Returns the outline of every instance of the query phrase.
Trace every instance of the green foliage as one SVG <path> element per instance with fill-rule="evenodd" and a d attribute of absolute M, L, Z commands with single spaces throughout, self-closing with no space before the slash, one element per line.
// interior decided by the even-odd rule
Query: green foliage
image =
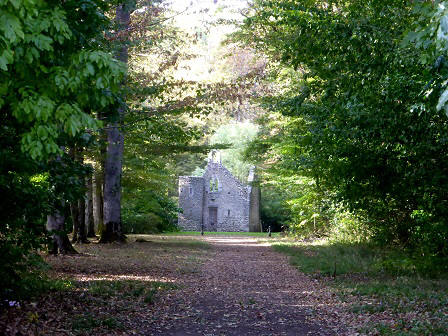
<path fill-rule="evenodd" d="M 412 249 L 417 255 L 431 257 L 446 257 L 448 252 L 446 219 L 448 178 L 445 167 L 448 119 L 440 107 L 440 81 L 431 81 L 433 77 L 443 78 L 444 70 L 436 74 L 421 62 L 422 51 L 413 44 L 402 44 L 405 33 L 416 23 L 427 23 L 433 14 L 424 15 L 411 3 L 400 0 L 389 0 L 385 2 L 368 2 L 357 0 L 332 2 L 331 6 L 322 5 L 319 1 L 268 1 L 260 0 L 256 2 L 237 37 L 264 53 L 279 66 L 273 68 L 272 82 L 276 89 L 275 95 L 264 100 L 264 106 L 282 115 L 282 129 L 268 127 L 264 141 L 258 142 L 258 148 L 267 150 L 270 155 L 276 155 L 277 177 L 290 176 L 300 180 L 304 177 L 310 178 L 317 186 L 304 195 L 290 199 L 294 222 L 310 227 L 310 216 L 317 212 L 326 227 L 330 226 L 335 213 L 356 214 L 346 225 L 358 225 L 353 221 L 362 218 L 367 228 L 360 222 L 359 229 L 383 244 L 400 244 Z M 422 95 L 422 91 L 427 89 L 438 93 Z M 417 40 L 426 40 L 423 33 Z M 433 9 L 425 5 L 422 10 Z M 427 50 L 437 50 L 441 45 L 435 47 Z M 304 210 L 305 219 L 299 217 Z"/>
<path fill-rule="evenodd" d="M 333 242 L 330 240 L 321 240 L 310 243 L 302 242 L 286 242 L 274 243 L 274 248 L 279 251 L 288 254 L 292 256 L 291 263 L 300 268 L 300 270 L 306 273 L 322 274 L 329 276 L 336 272 L 337 275 L 352 274 L 360 273 L 372 276 L 417 276 L 425 278 L 443 278 L 448 272 L 447 268 L 431 268 L 427 267 L 432 264 L 427 259 L 423 258 L 416 259 L 412 254 L 398 249 L 384 249 L 372 244 L 364 243 L 347 243 Z M 439 262 L 446 263 L 446 260 L 439 260 Z"/>
<path fill-rule="evenodd" d="M 125 233 L 155 233 L 176 230 L 178 208 L 174 199 L 170 195 L 177 194 L 175 181 L 177 177 L 174 168 L 174 162 L 177 154 L 190 150 L 189 142 L 196 137 L 195 131 L 170 116 L 160 116 L 150 118 L 133 126 L 127 133 L 127 140 L 125 144 L 122 205 L 123 229 Z M 151 134 L 150 138 L 146 138 L 145 134 Z"/>
<path fill-rule="evenodd" d="M 427 83 L 423 89 L 426 97 L 433 96 L 438 99 L 436 108 L 438 112 L 443 109 L 448 116 L 448 89 L 445 79 L 448 72 L 448 65 L 446 61 L 448 54 L 448 3 L 445 1 L 436 1 L 432 3 L 426 2 L 417 2 L 414 8 L 414 12 L 418 14 L 418 19 L 413 24 L 413 30 L 408 33 L 403 41 L 402 45 L 406 46 L 410 44 L 421 51 L 419 60 L 421 64 L 428 65 L 432 68 L 431 75 L 431 80 Z"/>
<path fill-rule="evenodd" d="M 102 112 L 113 108 L 118 103 L 117 96 L 119 87 L 124 75 L 124 69 L 107 50 L 103 36 L 103 28 L 109 24 L 105 14 L 110 4 L 104 1 L 76 1 L 13 0 L 0 2 L 0 109 L 1 113 L 0 150 L 0 186 L 3 197 L 0 206 L 3 214 L 0 221 L 1 279 L 0 301 L 22 299 L 35 290 L 39 292 L 39 282 L 45 285 L 39 272 L 40 262 L 36 262 L 34 251 L 45 243 L 45 226 L 47 214 L 54 211 L 53 207 L 64 208 L 66 202 L 77 199 L 84 191 L 83 177 L 90 169 L 75 162 L 64 149 L 75 145 L 86 146 L 93 132 L 101 123 L 94 119 L 92 112 Z"/>
<path fill-rule="evenodd" d="M 276 250 L 291 255 L 291 264 L 298 267 L 302 271 L 306 273 L 315 273 L 330 276 L 336 271 L 337 275 L 352 273 L 372 273 L 379 270 L 375 265 L 381 257 L 377 250 L 361 244 L 355 245 L 343 244 L 339 243 L 331 244 L 323 241 L 312 244 L 277 243 L 273 245 Z"/>
<path fill-rule="evenodd" d="M 263 185 L 262 189 L 260 209 L 260 218 L 262 225 L 262 230 L 266 232 L 270 227 L 272 232 L 278 232 L 286 230 L 287 223 L 290 218 L 290 213 L 285 203 L 286 196 L 280 193 L 278 189 L 267 185 Z"/>
<path fill-rule="evenodd" d="M 166 232 L 174 232 L 178 230 L 175 221 L 177 218 L 177 212 L 175 213 L 170 210 L 166 209 L 161 209 L 162 213 L 161 212 L 162 217 L 154 213 L 155 209 L 151 208 L 147 213 L 133 213 L 131 209 L 126 207 L 126 203 L 124 206 L 126 211 L 123 215 L 123 232 L 126 234 L 148 234 Z M 164 219 L 168 214 L 170 217 L 168 221 Z M 156 206 L 160 208 L 160 204 Z"/>
<path fill-rule="evenodd" d="M 231 146 L 230 148 L 221 150 L 221 159 L 223 164 L 237 177 L 242 181 L 246 181 L 251 167 L 251 164 L 246 161 L 245 162 L 244 153 L 250 141 L 254 140 L 258 132 L 258 127 L 250 122 L 234 122 L 229 124 L 220 126 L 212 136 L 210 140 L 211 145 L 218 144 L 227 144 Z"/>
<path fill-rule="evenodd" d="M 85 39 L 91 39 L 100 34 L 99 22 L 95 20 L 99 14 L 98 10 L 105 6 L 102 1 L 92 2 L 89 7 L 71 0 L 58 5 L 39 0 L 37 1 L 9 1 L 1 5 L 1 15 L 0 38 L 3 52 L 0 58 L 0 109 L 9 111 L 25 128 L 21 138 L 22 149 L 30 154 L 33 159 L 43 159 L 61 152 L 58 138 L 63 133 L 73 137 L 87 129 L 95 129 L 100 124 L 90 116 L 90 111 L 110 108 L 116 101 L 114 94 L 118 89 L 124 73 L 123 67 L 109 54 L 98 49 L 98 45 L 91 49 Z"/>
<path fill-rule="evenodd" d="M 110 299 L 114 301 L 119 298 L 121 299 L 125 298 L 132 299 L 132 301 L 142 301 L 146 304 L 153 304 L 157 295 L 160 291 L 177 289 L 177 285 L 170 283 L 166 283 L 155 281 L 118 280 L 95 280 L 97 281 L 79 282 L 75 283 L 75 290 L 83 290 L 88 295 L 101 299 Z M 78 315 L 74 315 L 71 325 L 73 331 L 78 332 L 93 332 L 94 328 L 104 327 L 110 330 L 125 330 L 121 321 L 106 313 L 94 314 L 88 311 Z"/>
<path fill-rule="evenodd" d="M 123 205 L 123 233 L 147 234 L 176 231 L 178 230 L 176 225 L 178 209 L 176 204 L 170 199 L 162 197 L 154 193 L 149 190 L 149 191 L 138 193 L 139 197 L 138 201 L 130 203 L 125 202 Z"/>
<path fill-rule="evenodd" d="M 85 313 L 81 315 L 76 315 L 72 321 L 72 329 L 75 331 L 90 331 L 98 327 L 103 326 L 111 330 L 124 330 L 123 325 L 113 317 L 106 316 L 98 317 L 90 313 Z"/>
<path fill-rule="evenodd" d="M 31 159 L 20 151 L 20 137 L 17 133 L 18 128 L 15 121 L 3 113 L 1 119 L 2 129 L 0 136 L 0 192 L 5 196 L 0 199 L 0 208 L 3 214 L 0 223 L 0 254 L 2 261 L 0 265 L 0 271 L 2 275 L 0 279 L 0 305 L 4 303 L 4 299 L 15 300 L 25 297 L 33 290 L 27 283 L 30 278 L 36 276 L 32 270 L 39 269 L 40 263 L 32 251 L 45 241 L 44 233 L 46 216 L 45 211 L 49 210 L 49 186 L 48 175 Z"/>

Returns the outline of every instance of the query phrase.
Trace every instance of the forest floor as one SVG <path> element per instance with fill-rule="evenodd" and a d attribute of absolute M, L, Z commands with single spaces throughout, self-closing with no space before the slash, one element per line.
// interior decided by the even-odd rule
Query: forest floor
<path fill-rule="evenodd" d="M 125 244 L 102 245 L 95 243 L 75 246 L 81 254 L 74 256 L 46 256 L 45 260 L 51 265 L 50 276 L 54 284 L 52 291 L 30 302 L 22 302 L 19 307 L 12 307 L 0 316 L 0 335 L 3 327 L 6 335 L 246 335 L 336 335 L 385 334 L 378 328 L 368 326 L 379 324 L 397 326 L 404 316 L 391 314 L 387 309 L 371 309 L 379 307 L 371 297 L 360 296 L 355 293 L 338 289 L 332 277 L 309 275 L 300 272 L 288 262 L 289 257 L 272 249 L 271 244 L 281 240 L 276 238 L 267 239 L 259 237 L 207 235 L 203 236 L 186 236 L 137 235 L 129 237 L 129 242 Z M 448 316 L 445 306 L 442 316 Z"/>

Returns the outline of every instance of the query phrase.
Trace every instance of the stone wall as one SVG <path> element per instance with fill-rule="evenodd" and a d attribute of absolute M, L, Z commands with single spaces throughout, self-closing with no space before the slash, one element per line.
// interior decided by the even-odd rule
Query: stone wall
<path fill-rule="evenodd" d="M 205 200 L 204 205 L 203 220 L 206 230 L 228 231 L 232 232 L 243 231 L 249 231 L 249 196 L 247 187 L 235 178 L 221 163 L 213 162 L 209 162 L 203 177 L 205 188 L 204 198 Z M 217 207 L 217 227 L 215 228 L 210 226 L 209 207 Z M 218 179 L 218 191 L 210 191 L 210 180 L 215 181 L 213 180 Z"/>
<path fill-rule="evenodd" d="M 253 169 L 249 176 L 250 186 L 244 185 L 229 172 L 220 162 L 219 157 L 215 162 L 213 154 L 202 177 L 183 176 L 179 177 L 179 207 L 184 210 L 179 215 L 178 224 L 181 229 L 189 231 L 200 231 L 203 224 L 205 231 L 211 231 L 246 232 L 251 231 L 256 232 L 260 232 L 259 209 L 259 205 L 260 197 L 259 188 L 253 183 L 255 178 Z"/>
<path fill-rule="evenodd" d="M 202 211 L 203 207 L 204 185 L 204 180 L 202 177 L 184 176 L 179 176 L 179 207 L 184 211 L 178 215 L 178 226 L 184 230 L 189 231 L 199 231 L 201 228 L 203 214 Z"/>

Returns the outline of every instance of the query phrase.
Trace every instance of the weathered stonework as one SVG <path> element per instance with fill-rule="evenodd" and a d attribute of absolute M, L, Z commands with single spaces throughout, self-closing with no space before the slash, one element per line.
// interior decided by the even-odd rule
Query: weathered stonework
<path fill-rule="evenodd" d="M 249 181 L 250 185 L 246 186 L 237 179 L 221 164 L 220 160 L 216 160 L 213 153 L 202 177 L 182 176 L 179 177 L 179 207 L 184 211 L 179 214 L 178 224 L 181 229 L 189 231 L 200 231 L 203 224 L 204 231 L 239 232 L 243 231 L 260 232 L 259 207 L 259 188 L 254 185 L 255 176 L 252 170 L 249 176 Z"/>

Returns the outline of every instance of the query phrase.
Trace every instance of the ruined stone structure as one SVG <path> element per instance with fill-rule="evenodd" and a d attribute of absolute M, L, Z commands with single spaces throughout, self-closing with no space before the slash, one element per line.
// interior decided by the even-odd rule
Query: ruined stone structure
<path fill-rule="evenodd" d="M 184 211 L 179 214 L 178 224 L 181 229 L 188 231 L 200 231 L 203 225 L 204 231 L 212 231 L 235 232 L 239 231 L 254 232 L 258 232 L 261 230 L 259 213 L 260 191 L 258 187 L 252 184 L 255 180 L 255 172 L 252 168 L 248 179 L 249 185 L 244 185 L 229 172 L 221 163 L 219 152 L 213 151 L 209 157 L 208 164 L 202 177 L 184 176 L 179 176 L 179 207 Z"/>

